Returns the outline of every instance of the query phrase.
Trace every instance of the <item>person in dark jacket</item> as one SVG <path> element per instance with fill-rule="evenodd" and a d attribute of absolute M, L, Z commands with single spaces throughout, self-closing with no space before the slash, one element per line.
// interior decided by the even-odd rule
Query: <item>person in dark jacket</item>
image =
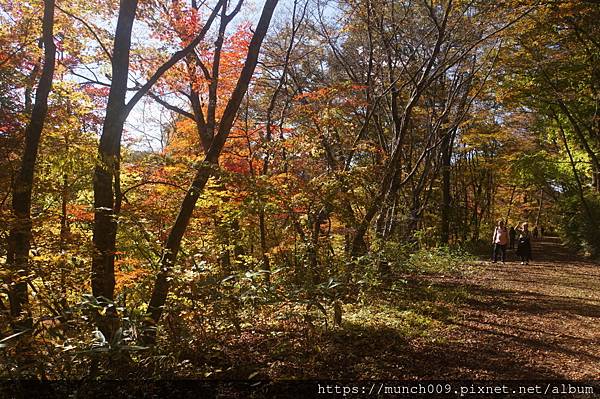
<path fill-rule="evenodd" d="M 515 248 L 516 232 L 515 228 L 512 225 L 509 230 L 509 247 L 511 250 Z"/>
<path fill-rule="evenodd" d="M 521 264 L 529 264 L 529 261 L 532 260 L 531 252 L 531 234 L 528 228 L 528 223 L 524 222 L 521 227 L 516 229 L 519 234 L 519 237 L 517 243 L 517 249 L 516 254 L 521 258 Z"/>

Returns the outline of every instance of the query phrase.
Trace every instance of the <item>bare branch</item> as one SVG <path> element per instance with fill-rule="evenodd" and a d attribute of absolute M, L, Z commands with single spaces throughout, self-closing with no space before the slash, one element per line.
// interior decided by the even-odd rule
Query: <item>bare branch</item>
<path fill-rule="evenodd" d="M 79 17 L 64 9 L 57 5 L 56 4 L 56 8 L 68 16 L 78 21 L 83 24 L 86 28 L 94 37 L 100 46 L 107 57 L 112 63 L 112 55 L 102 41 L 95 31 L 86 21 Z"/>

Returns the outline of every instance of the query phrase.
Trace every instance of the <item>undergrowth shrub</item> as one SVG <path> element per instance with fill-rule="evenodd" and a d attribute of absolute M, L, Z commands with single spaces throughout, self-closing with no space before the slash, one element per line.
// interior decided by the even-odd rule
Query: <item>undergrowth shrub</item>
<path fill-rule="evenodd" d="M 477 239 L 479 240 L 470 240 L 462 242 L 457 245 L 461 252 L 468 254 L 480 256 L 484 256 L 488 257 L 491 252 L 491 246 L 489 240 Z"/>
<path fill-rule="evenodd" d="M 422 274 L 445 273 L 455 273 L 463 271 L 473 258 L 466 250 L 460 247 L 448 247 L 448 246 L 424 248 L 416 248 L 416 245 L 412 243 L 402 243 L 390 241 L 378 245 L 371 255 L 371 266 L 368 270 L 372 272 L 382 271 L 383 266 L 389 272 Z"/>
<path fill-rule="evenodd" d="M 583 252 L 586 256 L 600 257 L 600 230 L 597 225 L 600 221 L 600 195 L 596 193 L 587 193 L 585 198 L 591 215 L 590 216 L 581 204 L 581 200 L 576 194 L 566 198 L 559 203 L 559 234 L 562 240 L 571 248 Z"/>
<path fill-rule="evenodd" d="M 457 273 L 462 272 L 472 259 L 471 255 L 459 248 L 445 247 L 445 246 L 418 250 L 410 255 L 408 259 L 404 264 L 405 270 L 409 272 L 426 274 L 433 273 Z"/>

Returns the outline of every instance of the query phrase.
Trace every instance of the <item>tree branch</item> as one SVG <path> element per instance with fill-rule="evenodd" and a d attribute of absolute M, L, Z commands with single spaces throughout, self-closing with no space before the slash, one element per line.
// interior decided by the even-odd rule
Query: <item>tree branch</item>
<path fill-rule="evenodd" d="M 78 21 L 84 25 L 87 29 L 94 37 L 110 61 L 112 62 L 112 55 L 94 30 L 86 21 L 79 17 L 69 12 L 57 5 L 56 4 L 56 8 L 68 16 Z"/>
<path fill-rule="evenodd" d="M 191 52 L 204 38 L 211 26 L 217 14 L 219 9 L 225 0 L 219 0 L 216 6 L 211 13 L 203 28 L 193 41 L 189 43 L 186 47 L 173 54 L 165 63 L 161 65 L 143 86 L 136 93 L 125 106 L 124 116 L 128 115 L 138 102 L 162 76 L 165 72 Z"/>

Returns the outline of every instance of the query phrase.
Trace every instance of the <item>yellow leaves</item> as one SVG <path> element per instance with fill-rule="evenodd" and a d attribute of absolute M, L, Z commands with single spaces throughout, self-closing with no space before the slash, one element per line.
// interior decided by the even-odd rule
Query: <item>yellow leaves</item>
<path fill-rule="evenodd" d="M 279 173 L 273 175 L 269 178 L 272 184 L 276 185 L 277 186 L 282 185 L 288 182 L 290 178 L 294 178 L 293 177 L 287 173 Z"/>
<path fill-rule="evenodd" d="M 276 255 L 282 253 L 288 252 L 289 250 L 289 245 L 286 243 L 282 243 L 278 245 L 273 247 L 272 247 L 267 255 Z"/>
<path fill-rule="evenodd" d="M 358 143 L 355 147 L 355 151 L 374 153 L 381 153 L 381 155 L 383 155 L 383 151 L 381 147 L 376 143 L 372 141 L 363 141 Z"/>

